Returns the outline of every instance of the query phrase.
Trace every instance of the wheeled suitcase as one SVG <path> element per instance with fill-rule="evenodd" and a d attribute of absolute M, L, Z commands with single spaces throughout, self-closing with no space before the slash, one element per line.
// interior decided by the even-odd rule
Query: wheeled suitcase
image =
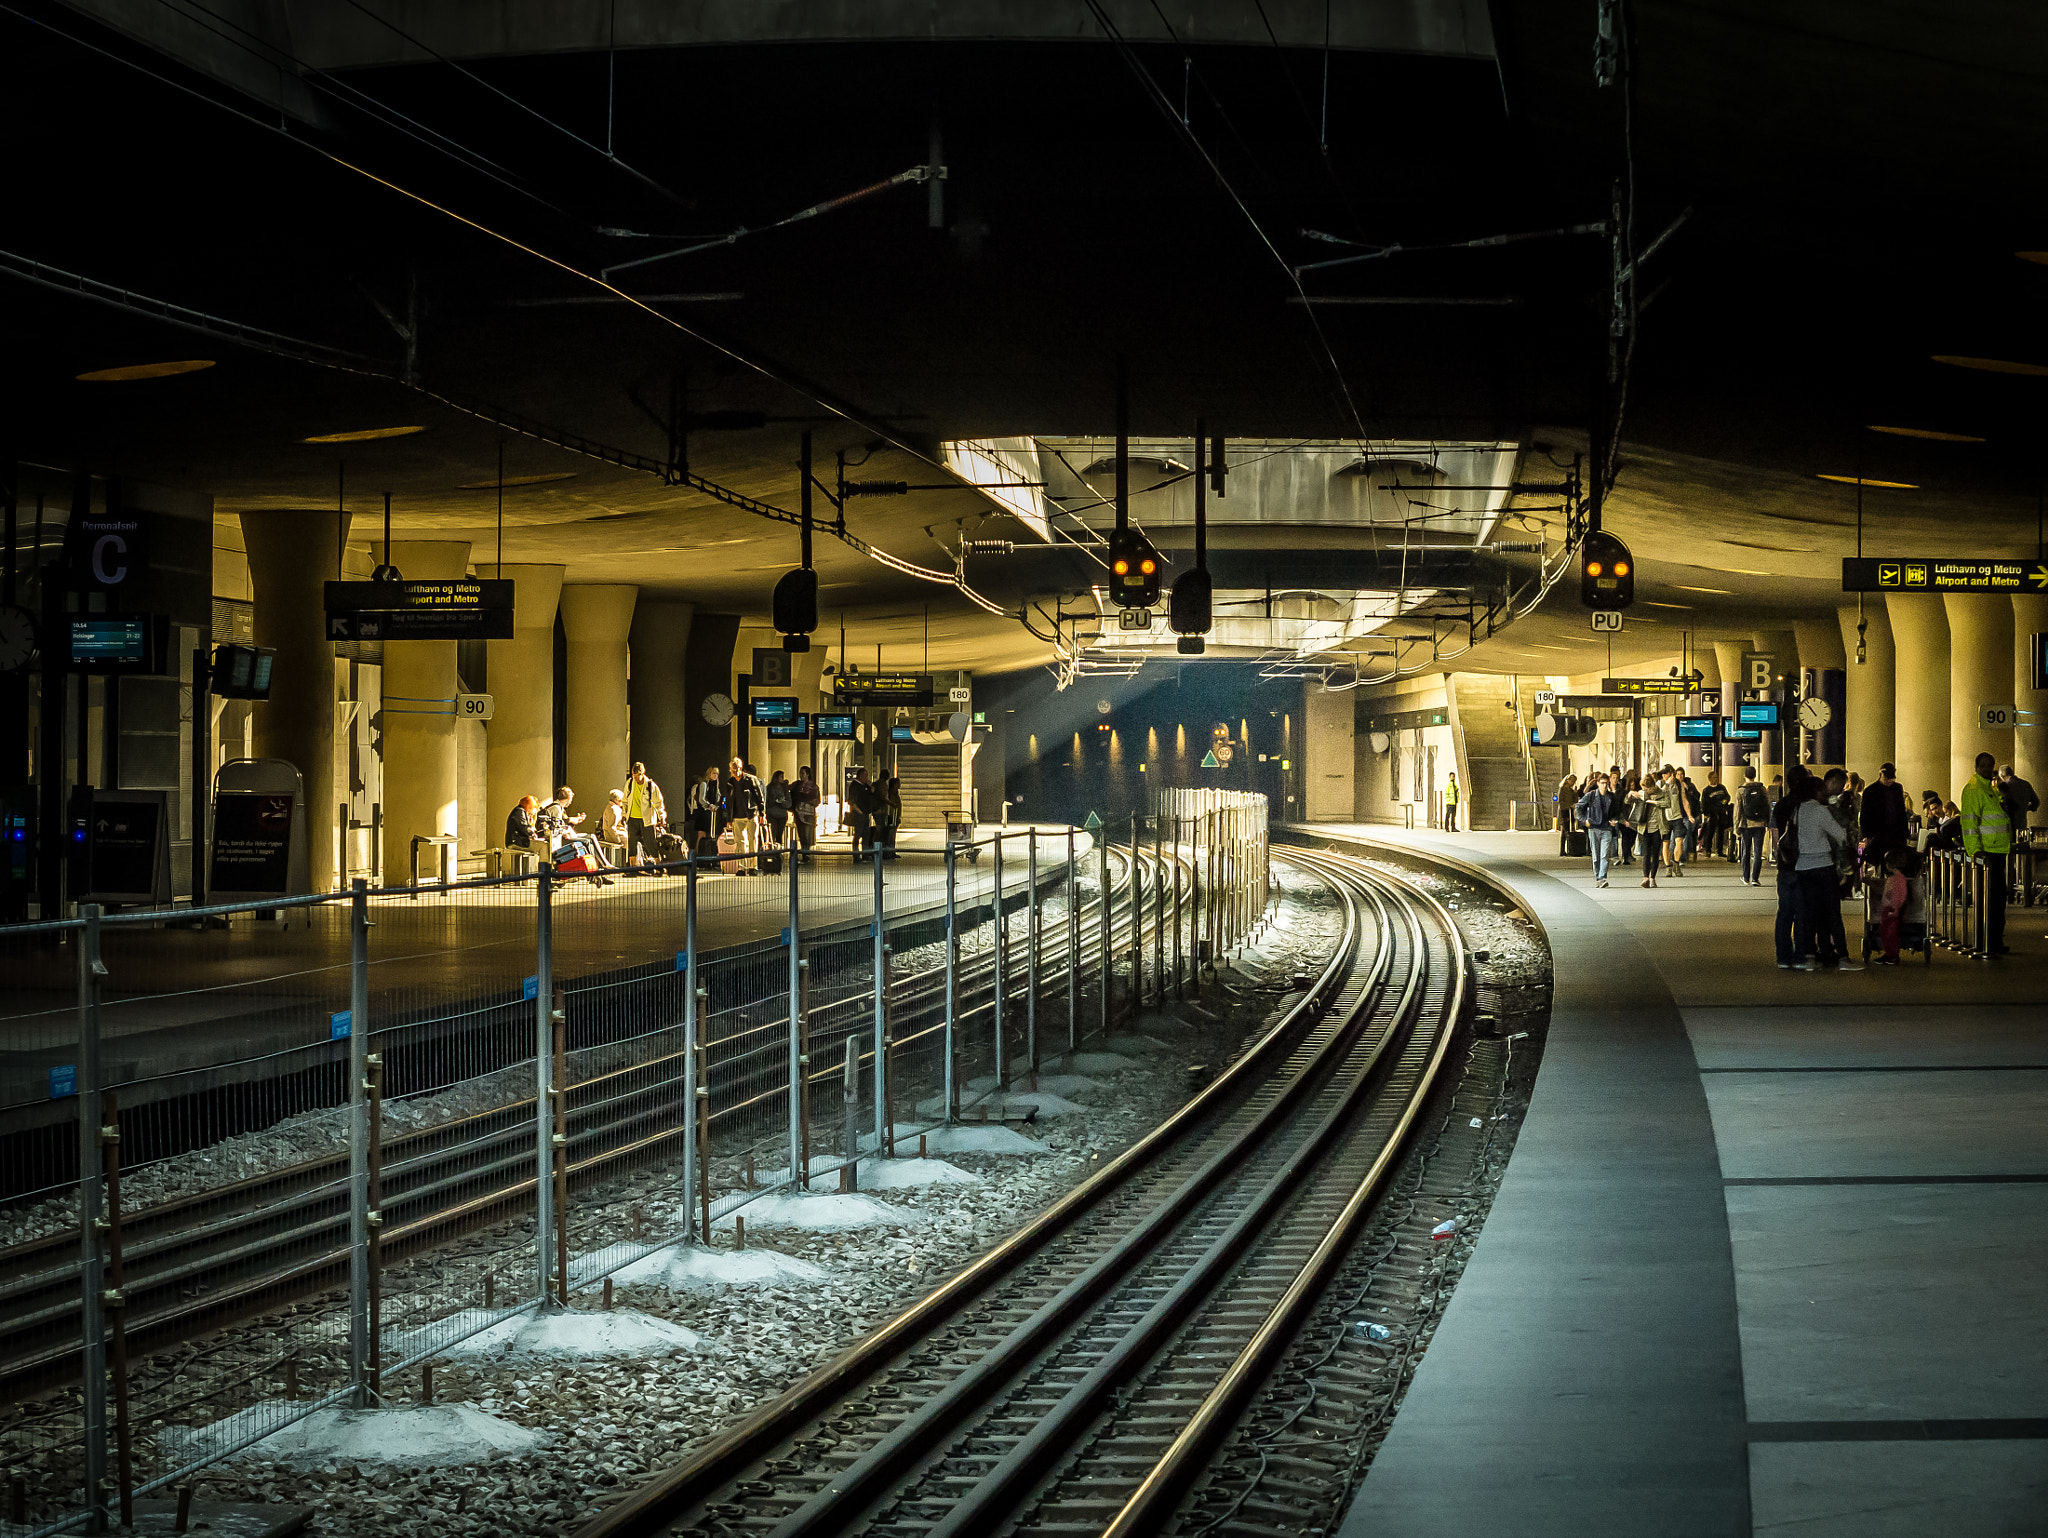
<path fill-rule="evenodd" d="M 767 842 L 761 847 L 759 861 L 761 870 L 767 875 L 780 875 L 783 871 L 783 849 L 781 845 Z"/>
<path fill-rule="evenodd" d="M 1586 857 L 1589 849 L 1587 832 L 1582 828 L 1571 828 L 1567 834 L 1567 846 L 1569 854 L 1574 857 Z"/>
<path fill-rule="evenodd" d="M 587 835 L 572 834 L 562 840 L 555 850 L 555 867 L 557 875 L 601 875 L 605 868 L 596 838 Z"/>

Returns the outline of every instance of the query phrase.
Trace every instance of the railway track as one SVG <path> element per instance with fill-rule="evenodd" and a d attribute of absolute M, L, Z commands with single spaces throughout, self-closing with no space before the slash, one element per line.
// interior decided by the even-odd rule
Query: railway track
<path fill-rule="evenodd" d="M 128 1348 L 138 1358 L 181 1345 L 235 1321 L 344 1285 L 349 1261 L 348 1155 L 344 1150 L 123 1215 Z M 502 1219 L 533 1201 L 533 1098 L 528 1097 L 387 1139 L 383 1145 L 382 1252 L 387 1264 L 431 1250 Z M 0 1250 L 0 1397 L 15 1401 L 75 1378 L 78 1361 L 77 1237 L 65 1231 Z M 687 1134 L 674 1113 L 681 1054 L 669 1053 L 608 1071 L 600 1101 L 571 1109 L 569 1177 L 572 1189 L 586 1190 L 670 1152 L 668 1145 Z M 899 1041 L 940 1028 L 946 999 L 943 969 L 898 978 L 892 1006 Z M 957 1016 L 964 1030 L 992 1013 L 993 956 L 977 952 L 962 959 Z M 870 997 L 864 992 L 812 1008 L 813 1044 L 865 1030 Z M 1130 856 L 1113 850 L 1123 877 L 1113 881 L 1112 924 L 1128 924 Z M 1100 906 L 1091 903 L 1081 922 L 1083 957 L 1097 954 Z M 1189 862 L 1174 856 L 1166 862 L 1184 892 L 1194 880 Z M 837 1067 L 819 1067 L 810 1082 L 836 1092 Z M 1010 987 L 1024 987 L 1013 952 Z M 1064 981 L 1040 977 L 1041 997 Z"/>
<path fill-rule="evenodd" d="M 1346 938 L 1319 978 L 1216 1082 L 1140 1143 L 859 1345 L 587 1525 L 578 1538 L 872 1533 L 890 1538 L 979 1538 L 983 1533 L 1148 1534 L 1172 1529 L 1180 1503 L 1245 1415 L 1299 1327 L 1320 1305 L 1364 1229 L 1439 1077 L 1468 998 L 1467 960 L 1454 922 L 1434 899 L 1401 881 L 1342 858 L 1299 856 L 1344 897 Z"/>

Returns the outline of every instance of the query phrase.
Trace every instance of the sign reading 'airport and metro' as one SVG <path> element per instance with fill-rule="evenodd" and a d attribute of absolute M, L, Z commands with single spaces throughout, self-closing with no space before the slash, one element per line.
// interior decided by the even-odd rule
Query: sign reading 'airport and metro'
<path fill-rule="evenodd" d="M 330 582 L 323 584 L 328 639 L 336 641 L 407 640 L 487 640 L 514 638 L 514 582 L 510 580 L 455 579 L 378 582 Z"/>
<path fill-rule="evenodd" d="M 1601 692 L 1605 694 L 1679 696 L 1702 692 L 1702 686 L 1684 678 L 1603 678 Z"/>
<path fill-rule="evenodd" d="M 834 702 L 843 706 L 930 706 L 934 693 L 932 675 L 909 673 L 840 673 L 833 677 Z"/>
<path fill-rule="evenodd" d="M 2048 563 L 2039 560 L 1948 558 L 1843 558 L 1843 592 L 1976 592 L 1999 593 L 2048 591 Z"/>

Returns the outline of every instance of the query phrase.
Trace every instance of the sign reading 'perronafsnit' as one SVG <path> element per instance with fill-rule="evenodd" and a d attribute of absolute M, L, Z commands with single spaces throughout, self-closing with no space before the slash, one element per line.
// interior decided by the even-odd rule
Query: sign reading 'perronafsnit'
<path fill-rule="evenodd" d="M 329 640 L 439 640 L 512 639 L 514 634 L 514 584 L 511 580 L 455 579 L 382 582 L 329 582 L 323 585 Z"/>
<path fill-rule="evenodd" d="M 1991 558 L 1843 558 L 1843 592 L 2048 592 L 2048 564 L 2038 560 Z"/>

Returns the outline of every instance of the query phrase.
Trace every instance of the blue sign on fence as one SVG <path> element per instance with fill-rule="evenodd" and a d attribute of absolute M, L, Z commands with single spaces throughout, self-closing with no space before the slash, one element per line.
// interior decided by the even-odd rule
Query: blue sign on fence
<path fill-rule="evenodd" d="M 538 990 L 538 976 L 529 976 L 523 980 L 522 989 L 522 999 L 527 1000 L 533 1000 L 537 998 Z"/>
<path fill-rule="evenodd" d="M 687 951 L 677 951 L 675 959 L 675 971 L 682 972 L 687 971 Z"/>
<path fill-rule="evenodd" d="M 52 1066 L 48 1071 L 49 1096 L 52 1100 L 77 1096 L 77 1070 L 75 1065 Z"/>
<path fill-rule="evenodd" d="M 790 943 L 790 930 L 787 926 L 783 926 L 780 931 L 778 943 L 782 946 L 787 947 Z"/>
<path fill-rule="evenodd" d="M 352 1027 L 352 1011 L 341 1011 L 330 1015 L 330 1040 L 340 1040 L 350 1038 Z"/>

